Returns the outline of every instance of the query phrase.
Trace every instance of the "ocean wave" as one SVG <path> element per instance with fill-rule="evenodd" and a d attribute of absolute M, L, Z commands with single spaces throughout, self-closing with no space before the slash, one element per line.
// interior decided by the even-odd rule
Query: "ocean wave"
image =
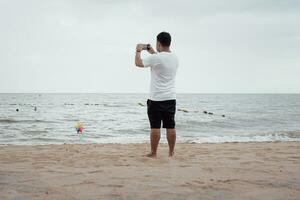
<path fill-rule="evenodd" d="M 280 137 L 295 138 L 300 138 L 300 130 L 298 131 L 286 131 L 276 132 L 271 134 L 273 138 L 274 137 Z"/>
<path fill-rule="evenodd" d="M 26 131 L 22 131 L 23 134 L 32 135 L 46 134 L 50 132 L 46 130 L 24 130 Z"/>
<path fill-rule="evenodd" d="M 80 106 L 84 105 L 85 106 L 96 106 L 111 107 L 124 107 L 124 105 L 113 104 L 101 103 L 103 104 L 97 103 L 82 103 L 84 104 L 80 104 Z M 69 103 L 65 103 L 62 105 L 69 106 L 79 106 L 79 104 Z"/>
<path fill-rule="evenodd" d="M 124 107 L 124 105 L 110 104 L 106 104 L 106 103 L 102 105 L 105 107 Z"/>
<path fill-rule="evenodd" d="M 5 123 L 3 124 L 8 123 L 56 123 L 58 122 L 52 121 L 43 120 L 35 119 L 26 119 L 22 120 L 9 118 L 4 118 L 6 119 L 0 119 L 0 123 Z"/>
<path fill-rule="evenodd" d="M 251 133 L 252 134 L 235 135 L 237 134 L 231 135 L 227 135 L 229 134 L 223 135 L 215 135 L 205 136 L 199 137 L 195 139 L 187 138 L 182 137 L 182 141 L 190 143 L 215 143 L 236 142 L 264 142 L 285 141 L 300 141 L 300 131 L 279 131 L 281 132 L 260 133 L 255 134 Z"/>

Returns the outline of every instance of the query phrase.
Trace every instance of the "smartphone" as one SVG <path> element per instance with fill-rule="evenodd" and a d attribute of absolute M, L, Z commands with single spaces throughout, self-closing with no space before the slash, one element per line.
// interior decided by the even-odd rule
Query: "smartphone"
<path fill-rule="evenodd" d="M 150 50 L 150 44 L 144 44 L 143 46 L 143 50 Z"/>

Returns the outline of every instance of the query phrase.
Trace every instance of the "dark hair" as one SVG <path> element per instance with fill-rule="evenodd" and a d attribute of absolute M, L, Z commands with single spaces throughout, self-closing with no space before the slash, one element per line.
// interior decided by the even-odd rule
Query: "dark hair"
<path fill-rule="evenodd" d="M 167 47 L 169 47 L 171 43 L 171 35 L 167 32 L 162 32 L 158 34 L 157 37 L 157 41 L 158 41 L 160 42 L 162 46 Z"/>

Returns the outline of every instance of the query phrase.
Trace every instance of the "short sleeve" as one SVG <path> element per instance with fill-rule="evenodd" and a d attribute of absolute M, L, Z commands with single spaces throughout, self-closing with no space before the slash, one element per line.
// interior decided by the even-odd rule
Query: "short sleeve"
<path fill-rule="evenodd" d="M 156 54 L 153 54 L 149 56 L 144 59 L 142 59 L 142 64 L 143 62 L 144 67 L 155 67 L 153 66 L 157 65 L 158 62 L 156 61 L 158 61 L 157 56 Z"/>

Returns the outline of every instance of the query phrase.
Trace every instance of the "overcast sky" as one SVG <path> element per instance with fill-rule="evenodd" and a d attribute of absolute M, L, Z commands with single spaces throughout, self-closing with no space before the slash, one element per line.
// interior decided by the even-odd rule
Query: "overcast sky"
<path fill-rule="evenodd" d="M 168 31 L 172 36 L 172 51 L 177 54 L 180 64 L 177 76 L 177 92 L 184 93 L 300 93 L 300 0 L 186 0 L 159 1 L 137 0 L 83 0 L 79 1 L 59 0 L 0 0 L 0 92 L 133 92 L 144 93 L 148 92 L 150 79 L 149 69 L 139 69 L 134 66 L 135 47 L 137 43 L 150 43 L 155 45 L 156 35 L 162 31 Z M 147 53 L 141 55 L 146 58 Z"/>

